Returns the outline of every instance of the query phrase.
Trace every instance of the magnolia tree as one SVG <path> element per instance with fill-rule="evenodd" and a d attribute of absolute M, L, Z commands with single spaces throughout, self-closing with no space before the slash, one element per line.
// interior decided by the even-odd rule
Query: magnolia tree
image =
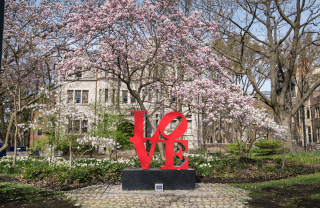
<path fill-rule="evenodd" d="M 88 70 L 93 67 L 100 71 L 108 72 L 126 86 L 129 92 L 136 100 L 141 110 L 147 110 L 147 103 L 154 101 L 153 110 L 147 115 L 154 132 L 157 126 L 152 118 L 152 113 L 166 106 L 174 110 L 182 111 L 181 106 L 199 110 L 207 104 L 208 119 L 215 120 L 219 111 L 224 111 L 226 103 L 234 119 L 247 113 L 250 105 L 248 98 L 244 98 L 239 87 L 230 83 L 228 73 L 223 67 L 226 63 L 224 59 L 220 59 L 212 53 L 210 48 L 200 40 L 205 40 L 217 36 L 217 22 L 209 21 L 196 10 L 190 17 L 185 15 L 177 9 L 179 1 L 149 1 L 145 0 L 139 4 L 133 0 L 114 0 L 108 1 L 99 7 L 94 6 L 97 0 L 92 0 L 84 5 L 78 4 L 72 8 L 76 13 L 70 14 L 66 28 L 73 33 L 79 44 L 73 51 L 65 54 L 65 58 L 59 66 L 61 74 L 67 77 L 72 73 L 71 68 L 77 66 L 80 59 L 78 57 L 93 49 L 99 48 L 96 54 L 88 54 L 88 59 L 83 66 L 82 70 Z M 207 102 L 203 103 L 198 101 L 198 95 L 203 96 Z M 159 147 L 164 159 L 163 147 Z M 177 102 L 172 99 L 178 97 Z"/>
<path fill-rule="evenodd" d="M 118 130 L 117 127 L 120 124 L 130 122 L 125 118 L 128 113 L 127 109 L 122 108 L 121 110 L 116 106 L 118 106 L 117 102 L 111 102 L 103 103 L 98 101 L 89 105 L 89 109 L 96 114 L 96 120 L 93 125 L 90 126 L 90 128 L 85 136 L 77 139 L 78 143 L 84 145 L 89 143 L 91 147 L 95 147 L 100 146 L 106 148 L 107 152 L 105 153 L 108 154 L 109 153 L 111 158 L 112 149 L 119 148 L 122 146 L 117 142 L 118 137 L 127 136 L 129 141 L 128 135 L 123 135 L 123 133 Z M 100 93 L 100 98 L 102 95 Z"/>
<path fill-rule="evenodd" d="M 286 141 L 286 138 L 290 135 L 288 130 L 286 126 L 282 126 L 277 124 L 274 119 L 272 119 L 265 108 L 253 108 L 248 114 L 249 121 L 245 123 L 243 122 L 239 122 L 240 137 L 238 140 L 240 155 L 242 155 L 242 148 L 241 141 L 242 135 L 245 129 L 255 129 L 257 134 L 261 135 L 265 135 L 266 131 L 270 135 L 275 139 L 278 139 L 284 142 L 285 145 Z M 257 139 L 259 139 L 255 137 L 251 140 L 249 136 L 245 142 L 248 142 L 248 140 L 250 144 L 247 150 L 247 156 L 253 143 Z M 285 151 L 285 147 L 284 145 L 283 149 L 284 151 L 283 164 L 284 166 Z"/>
<path fill-rule="evenodd" d="M 287 138 L 291 138 L 290 133 L 287 126 L 278 125 L 274 119 L 270 118 L 270 116 L 265 109 L 261 108 L 263 109 L 255 109 L 253 115 L 252 113 L 252 118 L 253 122 L 255 122 L 260 129 L 261 132 L 261 127 L 264 132 L 267 130 L 274 138 L 279 140 L 283 142 L 283 152 L 282 167 L 284 167 L 285 155 L 285 145 L 287 141 Z"/>
<path fill-rule="evenodd" d="M 111 149 L 112 151 L 115 147 L 118 148 L 120 147 L 119 143 L 117 143 L 114 139 L 97 136 L 92 136 L 88 134 L 81 138 L 79 138 L 78 137 L 77 142 L 82 145 L 89 144 L 93 147 L 96 146 L 103 146 L 107 149 L 109 154 L 111 154 Z M 86 150 L 88 151 L 92 150 L 90 149 L 91 150 Z M 85 152 L 82 154 L 83 155 Z M 111 158 L 111 155 L 110 156 Z"/>
<path fill-rule="evenodd" d="M 56 90 L 55 93 L 50 92 L 44 89 L 43 91 L 46 97 L 47 96 L 55 97 L 55 107 L 49 107 L 52 105 L 40 104 L 33 104 L 26 107 L 31 108 L 42 116 L 42 120 L 40 124 L 37 121 L 19 124 L 19 125 L 24 131 L 30 129 L 34 130 L 38 128 L 47 129 L 55 127 L 55 136 L 46 141 L 51 144 L 51 157 L 53 156 L 52 152 L 53 143 L 62 142 L 62 140 L 67 139 L 69 143 L 70 161 L 72 160 L 73 152 L 72 143 L 75 137 L 79 145 L 90 145 L 91 149 L 84 151 L 81 156 L 86 152 L 93 149 L 91 148 L 99 145 L 107 147 L 109 151 L 115 147 L 119 147 L 119 144 L 115 142 L 117 136 L 118 136 L 116 127 L 118 123 L 125 121 L 124 115 L 120 114 L 114 107 L 114 105 L 104 107 L 100 104 L 92 104 L 88 106 L 84 106 L 80 107 L 72 105 L 67 102 L 67 95 L 61 92 L 65 89 L 61 87 Z M 84 120 L 94 122 L 98 125 L 90 125 L 86 124 L 87 132 L 83 132 L 78 130 L 80 134 L 76 133 L 75 123 L 71 122 L 80 121 Z M 71 87 L 70 83 L 60 82 L 59 85 Z M 105 119 L 106 114 L 109 114 L 107 122 Z M 101 125 L 101 123 L 108 123 L 105 125 Z M 70 169 L 71 167 L 71 162 L 70 163 Z"/>
<path fill-rule="evenodd" d="M 4 145 L 0 149 L 0 153 L 9 146 L 9 139 L 14 128 L 18 129 L 18 120 L 26 110 L 29 105 L 38 102 L 42 95 L 38 88 L 43 87 L 49 89 L 53 89 L 52 81 L 55 75 L 54 61 L 59 55 L 59 50 L 65 50 L 65 45 L 69 45 L 64 41 L 64 37 L 61 35 L 63 31 L 66 8 L 62 4 L 52 0 L 44 0 L 40 2 L 33 0 L 23 1 L 7 0 L 5 7 L 5 14 L 3 41 L 3 51 L 1 64 L 0 85 L 1 102 L 10 105 L 14 106 L 14 111 L 5 110 L 5 114 L 1 112 L 1 129 L 5 133 Z M 3 124 L 7 121 L 7 125 Z M 15 139 L 17 134 L 15 132 Z"/>

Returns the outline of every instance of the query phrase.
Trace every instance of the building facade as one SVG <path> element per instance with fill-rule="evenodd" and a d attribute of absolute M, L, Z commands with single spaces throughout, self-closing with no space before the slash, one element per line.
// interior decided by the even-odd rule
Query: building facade
<path fill-rule="evenodd" d="M 67 79 L 62 87 L 61 93 L 63 94 L 60 96 L 66 98 L 65 102 L 69 105 L 80 110 L 86 109 L 86 110 L 90 109 L 94 113 L 99 113 L 93 109 L 96 105 L 107 108 L 119 102 L 119 106 L 123 111 L 127 112 L 127 118 L 132 125 L 134 125 L 134 118 L 130 111 L 133 110 L 141 110 L 135 98 L 131 96 L 125 84 L 119 81 L 113 74 L 105 72 L 97 72 L 94 70 L 81 72 L 72 75 Z M 189 113 L 185 115 L 188 122 L 188 127 L 182 139 L 189 141 L 189 149 L 196 149 L 203 143 L 202 134 L 202 114 L 193 113 Z M 95 121 L 89 118 L 83 120 L 73 121 L 71 125 L 76 129 L 79 134 L 85 135 L 87 130 L 87 126 L 95 122 Z M 156 124 L 158 124 L 164 115 L 172 111 L 172 109 L 163 109 L 153 113 L 152 117 Z M 145 106 L 147 107 L 148 112 L 152 112 L 154 108 L 152 102 L 156 95 L 147 93 Z M 150 123 L 145 121 L 145 137 L 151 137 L 153 133 Z M 166 134 L 168 134 L 176 128 L 176 120 L 173 120 L 166 128 Z M 98 148 L 101 153 L 106 149 L 103 145 Z M 81 64 L 73 70 L 82 71 Z M 181 110 L 186 111 L 186 108 Z"/>

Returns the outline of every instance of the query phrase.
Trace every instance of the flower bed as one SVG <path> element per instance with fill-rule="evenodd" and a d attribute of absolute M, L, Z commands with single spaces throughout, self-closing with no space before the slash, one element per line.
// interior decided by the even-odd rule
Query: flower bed
<path fill-rule="evenodd" d="M 13 158 L 5 157 L 0 160 L 0 172 L 10 175 L 15 175 L 21 182 L 32 183 L 41 186 L 63 190 L 89 185 L 101 183 L 120 183 L 123 168 L 136 167 L 140 167 L 140 162 L 136 156 L 129 159 L 118 159 L 114 158 L 96 159 L 91 158 L 83 159 L 79 159 L 72 161 L 72 168 L 69 170 L 69 161 L 62 158 L 53 158 L 51 162 L 49 157 L 40 159 L 23 157 L 17 158 L 16 167 L 12 167 L 12 162 Z M 286 162 L 285 168 L 281 169 L 281 160 L 277 159 L 240 159 L 236 158 L 232 155 L 215 155 L 185 154 L 189 159 L 189 168 L 194 168 L 196 171 L 196 176 L 197 182 L 239 183 L 248 182 L 256 182 L 272 180 L 319 172 L 319 168 L 313 167 L 308 167 L 297 163 L 293 161 Z M 159 156 L 153 156 L 152 160 L 150 164 L 150 168 L 159 168 L 164 164 Z M 176 166 L 181 161 L 175 160 Z"/>

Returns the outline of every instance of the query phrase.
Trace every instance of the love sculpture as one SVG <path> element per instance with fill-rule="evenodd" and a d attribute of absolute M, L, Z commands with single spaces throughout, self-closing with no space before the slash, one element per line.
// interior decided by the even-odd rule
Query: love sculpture
<path fill-rule="evenodd" d="M 134 128 L 134 136 L 130 138 L 130 142 L 134 144 L 142 169 L 147 170 L 149 167 L 157 142 L 165 142 L 165 165 L 160 168 L 164 170 L 188 169 L 188 158 L 183 159 L 182 154 L 182 149 L 175 153 L 174 150 L 174 143 L 180 142 L 186 149 L 188 152 L 188 140 L 177 140 L 185 133 L 188 124 L 186 119 L 181 113 L 177 112 L 172 112 L 165 115 L 161 120 L 157 128 L 152 137 L 144 137 L 144 115 L 148 111 L 131 111 L 134 115 L 134 119 L 135 123 Z M 182 121 L 180 124 L 171 134 L 167 135 L 164 132 L 166 126 L 178 116 L 182 117 Z M 149 139 L 152 144 L 151 149 L 149 155 L 148 154 L 144 145 L 144 143 Z M 178 166 L 174 166 L 174 156 L 178 156 L 180 160 L 184 160 L 183 163 Z M 159 132 L 167 140 L 159 140 Z"/>

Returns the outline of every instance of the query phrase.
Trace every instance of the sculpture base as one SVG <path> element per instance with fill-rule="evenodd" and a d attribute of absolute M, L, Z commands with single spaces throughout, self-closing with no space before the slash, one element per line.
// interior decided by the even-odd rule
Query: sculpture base
<path fill-rule="evenodd" d="M 143 170 L 142 168 L 125 168 L 122 172 L 122 190 L 155 190 L 155 184 L 157 183 L 163 184 L 163 190 L 195 190 L 195 169 L 179 170 L 163 170 L 156 168 L 151 168 L 147 170 Z"/>

